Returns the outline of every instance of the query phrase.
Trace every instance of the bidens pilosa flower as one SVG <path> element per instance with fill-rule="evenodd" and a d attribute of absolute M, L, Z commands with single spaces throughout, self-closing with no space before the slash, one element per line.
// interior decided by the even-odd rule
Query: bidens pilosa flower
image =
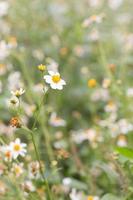
<path fill-rule="evenodd" d="M 18 137 L 15 141 L 10 143 L 10 146 L 9 144 L 12 154 L 12 156 L 15 160 L 20 154 L 23 158 L 24 157 L 27 151 L 25 148 L 27 145 L 25 143 L 21 143 L 20 139 Z"/>
<path fill-rule="evenodd" d="M 61 78 L 59 73 L 58 72 L 48 71 L 49 75 L 45 75 L 44 78 L 46 82 L 46 83 L 50 84 L 51 88 L 54 89 L 62 90 L 63 89 L 63 85 L 66 85 L 66 82 L 62 79 Z"/>
<path fill-rule="evenodd" d="M 17 97 L 18 98 L 24 94 L 25 92 L 26 91 L 22 88 L 19 89 L 14 91 L 11 91 L 11 93 L 12 95 Z"/>

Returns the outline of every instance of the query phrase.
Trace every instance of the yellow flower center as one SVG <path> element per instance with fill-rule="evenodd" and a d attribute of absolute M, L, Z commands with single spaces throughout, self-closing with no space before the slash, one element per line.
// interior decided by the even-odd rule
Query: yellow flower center
<path fill-rule="evenodd" d="M 89 196 L 87 200 L 93 200 L 94 199 L 93 196 Z"/>
<path fill-rule="evenodd" d="M 6 157 L 9 158 L 11 157 L 11 152 L 9 151 L 8 150 L 5 154 Z"/>
<path fill-rule="evenodd" d="M 88 81 L 88 87 L 92 88 L 96 87 L 97 83 L 95 79 L 91 79 L 89 80 Z"/>
<path fill-rule="evenodd" d="M 55 83 L 57 83 L 61 80 L 60 75 L 53 75 L 52 77 L 52 81 Z"/>
<path fill-rule="evenodd" d="M 19 166 L 16 166 L 14 171 L 15 171 L 16 174 L 18 174 L 22 171 L 21 170 Z"/>
<path fill-rule="evenodd" d="M 15 152 L 16 151 L 20 151 L 21 148 L 19 144 L 15 144 L 14 147 Z"/>

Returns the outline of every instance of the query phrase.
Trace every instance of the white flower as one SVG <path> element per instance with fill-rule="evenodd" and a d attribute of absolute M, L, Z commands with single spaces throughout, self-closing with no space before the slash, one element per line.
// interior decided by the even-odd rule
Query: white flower
<path fill-rule="evenodd" d="M 13 166 L 12 170 L 15 174 L 17 178 L 18 177 L 22 174 L 23 174 L 24 170 L 23 167 L 23 163 L 19 163 L 19 164 L 14 163 Z"/>
<path fill-rule="evenodd" d="M 98 196 L 88 196 L 87 200 L 100 200 Z"/>
<path fill-rule="evenodd" d="M 10 146 L 12 154 L 12 157 L 15 159 L 20 155 L 24 157 L 26 152 L 28 151 L 24 148 L 27 146 L 25 143 L 21 143 L 20 139 L 18 138 L 13 142 L 11 142 L 9 146 Z"/>
<path fill-rule="evenodd" d="M 26 180 L 22 185 L 22 189 L 24 190 L 24 194 L 27 196 L 29 192 L 34 192 L 35 191 L 35 187 L 31 181 L 30 180 Z"/>
<path fill-rule="evenodd" d="M 53 112 L 50 117 L 49 123 L 51 123 L 49 124 L 55 127 L 63 126 L 63 128 L 66 124 L 66 121 L 63 119 L 57 116 L 58 115 L 54 112 Z"/>
<path fill-rule="evenodd" d="M 48 71 L 49 75 L 45 75 L 44 78 L 46 82 L 46 83 L 50 84 L 51 88 L 54 89 L 62 90 L 63 89 L 63 85 L 66 85 L 66 82 L 62 79 L 61 78 L 59 73 L 58 72 Z"/>
<path fill-rule="evenodd" d="M 19 101 L 17 97 L 16 96 L 12 96 L 8 101 L 9 102 L 7 102 L 9 107 L 13 108 L 17 108 L 19 105 Z"/>
<path fill-rule="evenodd" d="M 77 192 L 76 189 L 72 189 L 72 192 L 70 194 L 70 199 L 73 200 L 82 200 L 83 198 L 83 194 L 81 192 Z"/>
<path fill-rule="evenodd" d="M 6 145 L 1 147 L 1 151 L 3 154 L 4 160 L 7 161 L 11 161 L 12 159 L 12 152 L 10 146 Z"/>
<path fill-rule="evenodd" d="M 17 97 L 19 97 L 25 93 L 25 90 L 22 88 L 18 89 L 20 90 L 11 91 L 11 94 Z"/>
<path fill-rule="evenodd" d="M 8 2 L 2 1 L 0 3 L 0 16 L 3 16 L 7 14 L 9 6 Z"/>

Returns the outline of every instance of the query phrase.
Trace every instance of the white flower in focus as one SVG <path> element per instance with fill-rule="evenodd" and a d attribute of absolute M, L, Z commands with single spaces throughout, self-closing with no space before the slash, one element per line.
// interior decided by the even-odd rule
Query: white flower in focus
<path fill-rule="evenodd" d="M 18 97 L 18 98 L 25 93 L 25 90 L 22 88 L 18 89 L 20 90 L 11 91 L 11 94 L 14 96 Z"/>
<path fill-rule="evenodd" d="M 16 96 L 12 96 L 8 101 L 9 102 L 7 102 L 9 107 L 13 108 L 17 108 L 19 105 L 19 101 L 17 97 Z"/>
<path fill-rule="evenodd" d="M 28 151 L 24 148 L 27 146 L 25 143 L 21 143 L 20 139 L 18 138 L 13 142 L 11 142 L 9 146 L 10 146 L 12 154 L 12 156 L 15 160 L 20 154 L 23 158 L 25 155 L 25 153 Z"/>
<path fill-rule="evenodd" d="M 59 73 L 57 72 L 49 71 L 49 73 L 48 71 L 49 75 L 45 75 L 44 78 L 46 82 L 46 83 L 50 84 L 51 88 L 54 89 L 62 90 L 63 89 L 63 85 L 66 85 L 66 82 L 62 79 L 61 78 Z"/>
<path fill-rule="evenodd" d="M 7 1 L 1 1 L 0 4 L 0 17 L 6 15 L 8 11 L 9 5 Z"/>

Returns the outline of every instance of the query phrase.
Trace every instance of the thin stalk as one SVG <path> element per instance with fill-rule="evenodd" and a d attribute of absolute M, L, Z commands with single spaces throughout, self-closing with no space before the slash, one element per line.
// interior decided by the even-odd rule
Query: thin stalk
<path fill-rule="evenodd" d="M 32 141 L 33 143 L 36 156 L 37 159 L 39 163 L 40 174 L 41 174 L 44 181 L 46 185 L 48 193 L 49 200 L 52 200 L 51 193 L 50 195 L 50 190 L 48 182 L 44 175 L 42 167 L 40 158 L 36 145 L 34 137 L 33 131 L 29 129 L 26 127 L 21 127 L 30 133 L 31 135 Z"/>

